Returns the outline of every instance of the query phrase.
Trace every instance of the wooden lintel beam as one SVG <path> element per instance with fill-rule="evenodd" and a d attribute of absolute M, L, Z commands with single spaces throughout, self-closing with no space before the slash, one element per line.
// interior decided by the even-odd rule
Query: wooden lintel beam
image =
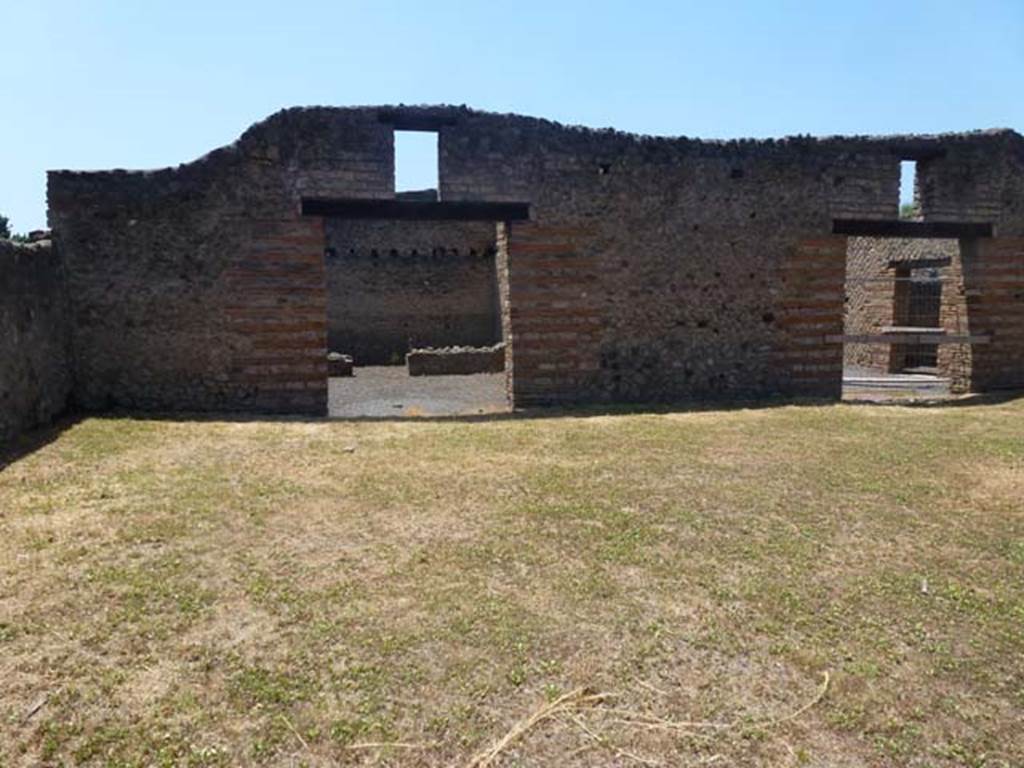
<path fill-rule="evenodd" d="M 302 198 L 302 215 L 358 219 L 381 219 L 435 221 L 521 221 L 529 219 L 529 204 L 504 202 L 417 201 L 385 199 Z"/>
<path fill-rule="evenodd" d="M 993 237 L 993 225 L 989 222 L 954 222 L 858 219 L 834 219 L 833 224 L 833 234 L 845 235 L 879 237 L 924 238 L 942 238 L 947 239 L 989 237 Z"/>

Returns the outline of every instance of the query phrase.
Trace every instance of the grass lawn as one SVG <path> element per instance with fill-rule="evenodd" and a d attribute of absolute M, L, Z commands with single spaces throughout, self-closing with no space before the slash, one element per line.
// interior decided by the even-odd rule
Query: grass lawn
<path fill-rule="evenodd" d="M 675 413 L 575 413 L 556 418 L 382 422 L 84 420 L 0 471 L 0 765 L 109 765 L 788 766 L 1018 766 L 1024 764 L 1024 400 L 955 407 L 804 406 Z"/>

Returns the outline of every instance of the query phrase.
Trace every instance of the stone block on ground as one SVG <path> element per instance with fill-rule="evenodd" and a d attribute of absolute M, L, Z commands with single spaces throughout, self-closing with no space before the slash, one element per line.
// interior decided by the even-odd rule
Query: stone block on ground
<path fill-rule="evenodd" d="M 336 352 L 331 352 L 327 354 L 328 372 L 328 377 L 349 377 L 353 376 L 353 360 L 352 356 L 343 354 Z"/>
<path fill-rule="evenodd" d="M 457 346 L 441 348 L 431 348 L 413 349 L 405 356 L 409 375 L 414 376 L 443 375 L 465 375 L 483 373 L 501 373 L 505 367 L 505 346 L 503 342 L 488 347 L 473 347 Z"/>

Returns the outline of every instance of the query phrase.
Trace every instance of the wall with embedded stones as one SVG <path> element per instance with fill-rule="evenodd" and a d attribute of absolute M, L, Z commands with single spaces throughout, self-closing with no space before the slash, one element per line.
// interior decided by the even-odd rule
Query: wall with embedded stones
<path fill-rule="evenodd" d="M 57 245 L 66 259 L 72 321 L 75 328 L 77 400 L 88 410 L 121 407 L 154 410 L 231 410 L 324 413 L 327 393 L 326 365 L 327 335 L 323 222 L 300 216 L 299 201 L 303 195 L 380 198 L 394 195 L 392 130 L 378 121 L 376 110 L 308 109 L 281 112 L 248 130 L 237 142 L 186 165 L 152 172 L 50 172 L 48 189 L 50 222 Z"/>
<path fill-rule="evenodd" d="M 1007 193 L 1008 159 L 1020 137 L 1010 131 L 935 137 L 848 138 L 718 142 L 646 138 L 570 129 L 543 121 L 472 114 L 441 131 L 441 197 L 531 201 L 531 223 L 512 225 L 502 242 L 508 274 L 503 284 L 511 359 L 511 387 L 517 403 L 759 396 L 776 393 L 838 396 L 841 384 L 842 346 L 829 338 L 841 335 L 846 238 L 831 235 L 833 219 L 897 219 L 899 160 L 928 156 L 922 203 L 926 219 L 993 221 L 1003 233 L 1019 228 L 1021 220 Z"/>
<path fill-rule="evenodd" d="M 713 144 L 683 140 L 644 139 L 614 133 L 576 131 L 540 121 L 473 118 L 441 132 L 441 196 L 531 201 L 534 221 L 510 226 L 507 239 L 506 320 L 511 334 L 512 388 L 517 403 L 598 400 L 662 400 L 693 396 L 741 396 L 800 390 L 823 394 L 837 394 L 840 364 L 836 350 L 801 350 L 801 334 L 824 334 L 841 331 L 842 260 L 832 258 L 831 206 L 842 207 L 848 198 L 823 181 L 815 142 Z M 855 162 L 844 158 L 842 170 L 849 182 L 881 194 L 896 186 L 895 169 L 883 179 L 875 162 L 866 163 L 859 178 Z M 863 202 L 856 215 L 888 215 L 888 202 Z M 798 293 L 819 304 L 798 308 Z"/>
<path fill-rule="evenodd" d="M 404 364 L 406 352 L 415 347 L 484 346 L 496 343 L 501 337 L 495 264 L 495 224 L 479 222 L 372 221 L 326 218 L 326 260 L 329 349 L 352 355 L 357 365 Z"/>
<path fill-rule="evenodd" d="M 0 380 L 0 444 L 22 431 L 50 422 L 67 408 L 72 388 L 71 342 L 67 311 L 63 269 L 58 255 L 47 241 L 20 245 L 0 238 Z"/>
<path fill-rule="evenodd" d="M 1024 383 L 1019 361 L 1024 337 L 1021 262 L 1024 239 L 1024 139 L 1010 131 L 928 137 L 843 138 L 716 142 L 648 137 L 562 126 L 549 121 L 456 108 L 287 109 L 250 128 L 238 142 L 187 165 L 155 172 L 59 173 L 50 174 L 51 227 L 66 259 L 76 343 L 76 380 L 87 407 L 125 406 L 164 409 L 226 409 L 322 412 L 326 405 L 328 282 L 324 251 L 331 222 L 299 215 L 302 197 L 394 198 L 393 127 L 437 127 L 441 201 L 528 201 L 531 219 L 503 228 L 498 255 L 502 322 L 508 344 L 510 390 L 516 404 L 807 394 L 834 397 L 840 393 L 843 345 L 828 339 L 842 333 L 846 237 L 832 235 L 833 219 L 896 219 L 900 159 L 919 158 L 919 196 L 925 219 L 993 222 L 997 234 L 964 257 L 964 283 L 972 330 L 995 329 L 996 339 L 972 365 L 973 385 L 984 387 Z"/>

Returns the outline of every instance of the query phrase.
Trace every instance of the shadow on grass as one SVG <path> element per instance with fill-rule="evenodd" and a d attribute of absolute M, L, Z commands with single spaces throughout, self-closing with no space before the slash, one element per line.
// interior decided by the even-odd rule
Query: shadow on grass
<path fill-rule="evenodd" d="M 643 415 L 658 415 L 688 413 L 730 412 L 748 410 L 762 410 L 786 407 L 815 407 L 828 406 L 859 407 L 960 408 L 996 405 L 1024 398 L 1024 389 L 956 397 L 882 400 L 874 399 L 846 399 L 795 397 L 774 397 L 745 400 L 706 399 L 658 403 L 631 403 L 537 406 L 496 413 L 451 415 L 326 417 L 312 421 L 351 422 L 458 422 L 473 423 L 498 421 Z"/>
<path fill-rule="evenodd" d="M 843 396 L 842 405 L 854 407 L 867 406 L 936 409 L 945 409 L 966 408 L 1004 404 L 1024 398 L 1024 390 L 1016 389 L 952 396 L 929 397 L 925 395 L 919 395 L 908 397 L 879 397 L 859 396 L 863 390 L 857 390 L 857 394 Z"/>
<path fill-rule="evenodd" d="M 4 470 L 7 466 L 57 440 L 62 433 L 82 420 L 83 416 L 76 414 L 65 414 L 49 425 L 31 430 L 14 437 L 7 443 L 0 446 L 0 471 Z"/>
<path fill-rule="evenodd" d="M 667 403 L 620 403 L 616 404 L 539 406 L 495 413 L 448 415 L 403 415 L 340 417 L 248 412 L 185 412 L 118 410 L 66 414 L 52 424 L 17 436 L 0 448 L 0 470 L 56 440 L 63 432 L 85 419 L 126 419 L 144 421 L 215 423 L 297 423 L 316 424 L 339 423 L 481 423 L 571 418 L 725 412 L 795 407 L 839 406 L 845 408 L 862 408 L 960 409 L 1004 404 L 1024 398 L 1024 390 L 1007 390 L 995 392 L 937 399 L 837 399 L 778 397 L 753 400 L 698 400 Z"/>
<path fill-rule="evenodd" d="M 336 416 L 263 412 L 203 411 L 148 411 L 133 409 L 117 409 L 66 416 L 53 425 L 22 436 L 9 449 L 16 453 L 31 452 L 54 439 L 64 430 L 85 418 L 183 422 L 282 423 L 440 422 L 473 423 L 569 418 L 723 412 L 772 409 L 786 407 L 810 407 L 837 406 L 847 408 L 873 407 L 894 408 L 956 409 L 998 405 L 1024 398 L 1024 390 L 1006 390 L 951 398 L 886 399 L 775 397 L 745 400 L 704 399 L 663 403 L 563 404 L 522 408 L 511 411 L 471 414 L 437 415 Z"/>
<path fill-rule="evenodd" d="M 793 406 L 819 406 L 840 404 L 838 400 L 817 398 L 785 398 L 780 397 L 752 400 L 698 400 L 666 403 L 563 404 L 541 405 L 496 412 L 449 414 L 343 416 L 241 412 L 143 412 L 132 410 L 114 410 L 88 415 L 92 418 L 119 418 L 163 421 L 216 422 L 249 423 L 254 422 L 285 423 L 478 423 L 596 417 L 755 410 Z"/>

